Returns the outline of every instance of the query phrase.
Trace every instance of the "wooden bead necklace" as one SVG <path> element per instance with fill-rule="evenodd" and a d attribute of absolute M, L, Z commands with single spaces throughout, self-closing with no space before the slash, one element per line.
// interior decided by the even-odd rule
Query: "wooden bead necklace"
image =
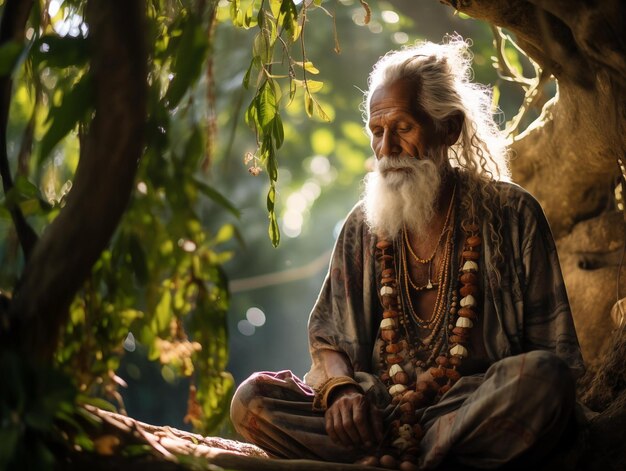
<path fill-rule="evenodd" d="M 409 287 L 413 288 L 408 273 L 408 263 L 403 241 L 399 242 L 399 257 L 395 257 L 394 243 L 381 238 L 376 245 L 376 254 L 381 266 L 380 300 L 384 310 L 379 332 L 384 344 L 381 354 L 383 365 L 381 377 L 400 412 L 400 417 L 392 422 L 390 447 L 402 461 L 417 462 L 419 444 L 423 432 L 415 414 L 418 409 L 436 403 L 460 378 L 458 367 L 468 355 L 469 335 L 477 317 L 479 293 L 478 276 L 478 264 L 481 241 L 478 224 L 474 221 L 463 221 L 461 227 L 465 234 L 465 241 L 461 256 L 458 287 L 450 287 L 451 263 L 454 252 L 454 231 L 449 227 L 454 199 L 454 191 L 450 206 L 437 247 L 427 263 L 431 262 L 445 234 L 444 252 L 437 276 L 438 293 L 431 320 L 424 320 L 413 309 Z M 428 371 L 434 381 L 411 381 L 401 364 L 406 357 L 410 357 L 417 371 Z M 421 342 L 416 332 L 417 328 L 430 331 L 429 335 Z M 419 360 L 415 357 L 421 351 L 431 351 L 426 360 Z M 405 232 L 403 236 L 411 254 L 415 257 Z"/>

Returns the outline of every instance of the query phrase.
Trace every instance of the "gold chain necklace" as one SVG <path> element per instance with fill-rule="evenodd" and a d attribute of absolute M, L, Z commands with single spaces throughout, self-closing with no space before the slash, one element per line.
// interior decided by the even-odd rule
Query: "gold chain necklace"
<path fill-rule="evenodd" d="M 403 233 L 405 242 L 408 249 L 413 258 L 417 263 L 424 264 L 428 264 L 432 263 L 432 261 L 442 241 L 450 220 L 451 215 L 455 196 L 456 188 L 456 183 L 455 183 L 447 212 L 445 221 L 443 226 L 436 245 L 433 251 L 429 257 L 425 259 L 420 258 L 415 252 L 411 246 L 408 236 L 408 232 L 404 223 L 403 226 Z"/>
<path fill-rule="evenodd" d="M 409 312 L 415 323 L 420 327 L 435 330 L 440 326 L 445 308 L 445 299 L 447 291 L 449 279 L 449 266 L 452 255 L 452 231 L 444 230 L 448 235 L 446 240 L 444 253 L 436 284 L 438 288 L 433 314 L 430 320 L 423 319 L 414 309 L 409 288 L 409 286 L 414 286 L 410 277 L 406 254 L 404 250 L 404 244 L 401 245 L 400 268 L 400 273 L 404 280 L 403 285 Z M 432 284 L 429 278 L 429 285 L 433 285 Z M 428 289 L 428 285 L 427 287 L 422 289 Z"/>

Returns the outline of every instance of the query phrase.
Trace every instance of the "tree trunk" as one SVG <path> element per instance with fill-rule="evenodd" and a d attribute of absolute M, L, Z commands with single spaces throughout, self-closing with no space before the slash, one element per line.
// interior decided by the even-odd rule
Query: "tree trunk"
<path fill-rule="evenodd" d="M 95 116 L 91 123 L 67 203 L 34 247 L 20 280 L 9 310 L 10 325 L 9 332 L 17 348 L 41 360 L 49 360 L 56 347 L 60 330 L 66 321 L 71 300 L 90 272 L 93 265 L 109 241 L 127 205 L 132 189 L 138 162 L 143 150 L 143 130 L 146 111 L 146 53 L 144 43 L 145 3 L 140 0 L 89 1 L 86 10 L 92 54 L 91 70 L 94 86 Z"/>

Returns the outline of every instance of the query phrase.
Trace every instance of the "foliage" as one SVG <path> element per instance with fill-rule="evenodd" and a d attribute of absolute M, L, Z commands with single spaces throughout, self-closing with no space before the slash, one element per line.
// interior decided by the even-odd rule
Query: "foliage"
<path fill-rule="evenodd" d="M 219 247 L 238 233 L 230 222 L 211 232 L 202 221 L 201 213 L 208 210 L 238 217 L 239 211 L 207 181 L 202 169 L 207 149 L 205 86 L 200 80 L 207 65 L 215 3 L 154 1 L 148 5 L 149 91 L 145 154 L 139 167 L 136 192 L 110 245 L 93 268 L 91 276 L 72 304 L 69 322 L 56 355 L 56 367 L 72 378 L 80 392 L 120 401 L 118 386 L 124 382 L 115 374 L 124 348 L 134 349 L 134 338 L 148 348 L 150 358 L 166 364 L 177 374 L 194 377 L 202 392 L 196 397 L 203 415 L 194 417 L 196 425 L 206 431 L 224 418 L 233 384 L 232 377 L 224 372 L 227 360 L 225 316 L 229 298 L 225 276 L 220 266 L 232 255 Z M 10 148 L 22 147 L 15 187 L 3 198 L 0 215 L 8 219 L 8 210 L 18 205 L 39 232 L 63 209 L 81 151 L 82 140 L 93 114 L 93 87 L 90 71 L 89 27 L 83 20 L 84 1 L 42 2 L 41 17 L 32 14 L 24 49 L 10 42 L 0 50 L 0 67 L 5 73 L 13 71 L 15 85 L 9 125 Z M 22 267 L 11 226 L 3 224 L 5 261 L 0 288 L 10 292 Z M 13 67 L 20 52 L 27 51 L 22 66 Z M 32 124 L 33 140 L 28 142 L 28 127 Z"/>
<path fill-rule="evenodd" d="M 278 165 L 276 151 L 282 146 L 284 139 L 284 129 L 279 109 L 284 96 L 279 79 L 288 80 L 288 105 L 300 91 L 304 100 L 306 113 L 310 117 L 315 115 L 325 121 L 331 121 L 314 96 L 323 86 L 322 82 L 310 79 L 307 74 L 318 74 L 318 69 L 307 58 L 305 50 L 305 33 L 308 8 L 323 8 L 320 0 L 313 2 L 302 2 L 299 13 L 293 0 L 271 0 L 267 1 L 255 0 L 231 0 L 230 15 L 234 25 L 244 28 L 258 27 L 259 31 L 254 38 L 252 59 L 243 80 L 244 88 L 254 87 L 256 92 L 246 112 L 246 121 L 256 132 L 258 147 L 256 153 L 246 158 L 247 162 L 252 162 L 251 173 L 258 174 L 258 161 L 267 169 L 270 185 L 267 197 L 267 208 L 269 215 L 269 236 L 274 246 L 278 246 L 280 235 L 275 211 L 276 193 L 276 184 L 278 177 Z M 302 57 L 300 61 L 293 59 L 291 48 L 297 40 L 300 44 Z"/>

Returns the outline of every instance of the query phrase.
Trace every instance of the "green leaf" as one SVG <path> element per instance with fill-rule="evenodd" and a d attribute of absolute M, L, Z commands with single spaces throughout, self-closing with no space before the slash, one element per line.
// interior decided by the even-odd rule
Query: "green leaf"
<path fill-rule="evenodd" d="M 305 89 L 304 97 L 305 103 L 305 109 L 306 113 L 309 117 L 313 117 L 314 107 L 314 101 L 310 93 Z"/>
<path fill-rule="evenodd" d="M 319 104 L 315 100 L 314 102 L 314 108 L 315 112 L 319 118 L 326 122 L 330 122 L 331 120 L 330 118 Z"/>
<path fill-rule="evenodd" d="M 44 64 L 49 67 L 62 68 L 73 66 L 80 67 L 87 63 L 89 59 L 89 52 L 88 39 L 81 37 L 73 37 L 69 36 L 61 37 L 57 35 L 45 35 L 38 39 L 33 46 L 31 50 L 31 56 L 35 65 L 39 67 Z"/>
<path fill-rule="evenodd" d="M 231 20 L 235 26 L 240 27 L 244 27 L 244 22 L 243 13 L 240 7 L 240 0 L 231 0 L 231 4 L 230 11 Z"/>
<path fill-rule="evenodd" d="M 18 175 L 15 180 L 14 185 L 15 189 L 23 199 L 37 198 L 41 195 L 38 188 L 36 185 L 29 181 L 27 177 L 23 175 Z"/>
<path fill-rule="evenodd" d="M 271 181 L 277 181 L 278 177 L 278 165 L 276 157 L 276 153 L 272 143 L 271 135 L 266 137 L 262 145 L 266 146 L 266 164 L 269 177 Z"/>
<path fill-rule="evenodd" d="M 87 116 L 89 111 L 93 108 L 92 95 L 92 85 L 90 76 L 86 74 L 80 80 L 69 92 L 66 92 L 60 105 L 50 109 L 46 122 L 51 122 L 50 126 L 41 141 L 38 160 L 40 164 L 50 153 L 55 146 L 83 119 Z"/>
<path fill-rule="evenodd" d="M 163 290 L 161 298 L 155 309 L 154 326 L 157 332 L 163 332 L 167 330 L 169 326 L 172 315 L 171 302 L 172 298 L 172 294 L 170 289 L 166 286 Z"/>
<path fill-rule="evenodd" d="M 24 45 L 20 41 L 14 40 L 9 40 L 0 47 L 0 76 L 7 76 L 11 74 L 19 60 L 21 54 L 24 49 Z"/>
<path fill-rule="evenodd" d="M 214 373 L 213 374 L 199 375 L 198 386 L 198 394 L 197 398 L 202 407 L 204 418 L 203 428 L 206 432 L 205 435 L 209 433 L 217 427 L 227 418 L 230 407 L 230 402 L 235 389 L 235 383 L 232 375 L 226 372 Z"/>
<path fill-rule="evenodd" d="M 290 81 L 289 101 L 287 105 L 288 106 L 289 106 L 295 97 L 297 91 L 298 81 L 293 79 L 291 80 Z"/>
<path fill-rule="evenodd" d="M 258 117 L 258 101 L 259 95 L 257 94 L 252 100 L 246 111 L 245 116 L 245 122 L 251 127 L 255 129 L 260 128 Z"/>
<path fill-rule="evenodd" d="M 282 121 L 279 113 L 277 113 L 273 121 L 272 130 L 272 134 L 274 138 L 276 147 L 277 149 L 281 147 L 284 141 L 284 129 Z"/>
<path fill-rule="evenodd" d="M 170 72 L 174 75 L 165 96 L 165 101 L 167 106 L 170 110 L 175 108 L 191 86 L 196 80 L 200 74 L 208 48 L 208 39 L 200 21 L 195 16 L 190 16 L 183 26 L 182 35 L 175 55 L 175 59 Z"/>
<path fill-rule="evenodd" d="M 224 224 L 219 230 L 212 242 L 216 245 L 227 241 L 231 239 L 235 236 L 235 227 L 231 224 Z"/>
<path fill-rule="evenodd" d="M 266 203 L 268 212 L 272 212 L 274 211 L 275 203 L 275 193 L 276 193 L 275 189 L 275 185 L 272 183 L 268 192 Z"/>
<path fill-rule="evenodd" d="M 274 18 L 278 18 L 280 13 L 282 4 L 282 0 L 270 0 L 270 9 Z"/>
<path fill-rule="evenodd" d="M 262 27 L 262 9 L 255 15 L 254 8 L 256 2 L 252 1 L 249 5 L 244 14 L 244 27 L 247 29 L 256 26 L 257 24 Z"/>
<path fill-rule="evenodd" d="M 211 199 L 216 203 L 232 213 L 235 217 L 239 218 L 241 214 L 239 210 L 236 206 L 220 193 L 216 190 L 208 185 L 194 178 L 193 182 L 197 185 L 199 190 L 205 195 Z"/>
<path fill-rule="evenodd" d="M 319 74 L 319 70 L 315 67 L 311 61 L 302 62 L 300 61 L 294 61 L 294 64 L 300 67 L 301 67 L 308 72 L 315 75 Z"/>
<path fill-rule="evenodd" d="M 315 93 L 321 90 L 324 84 L 322 81 L 311 80 L 307 80 L 306 83 L 306 87 L 311 94 Z"/>
<path fill-rule="evenodd" d="M 256 62 L 253 60 L 255 59 L 251 60 L 250 64 L 243 79 L 243 84 L 244 88 L 249 89 L 250 77 L 252 71 L 254 62 Z"/>
<path fill-rule="evenodd" d="M 264 132 L 271 132 L 271 125 L 278 111 L 278 106 L 274 89 L 273 82 L 274 81 L 266 80 L 261 87 L 258 94 L 259 98 L 257 103 L 258 119 L 259 124 Z"/>
<path fill-rule="evenodd" d="M 50 205 L 42 199 L 39 189 L 23 175 L 18 175 L 14 183 L 13 188 L 7 192 L 6 197 L 5 204 L 8 209 L 12 209 L 18 206 L 26 217 L 33 214 L 39 214 L 50 209 Z"/>
<path fill-rule="evenodd" d="M 280 233 L 274 210 L 269 215 L 269 219 L 270 221 L 268 231 L 270 239 L 272 243 L 273 247 L 277 247 L 280 242 Z"/>
<path fill-rule="evenodd" d="M 263 30 L 255 35 L 253 43 L 253 54 L 254 58 L 258 58 L 259 61 L 266 64 L 271 62 L 272 58 L 272 50 L 268 35 Z"/>
<path fill-rule="evenodd" d="M 290 33 L 290 38 L 292 41 L 296 41 L 300 34 L 301 28 L 298 23 L 297 9 L 293 0 L 283 0 L 281 4 L 279 19 L 279 22 L 283 27 L 286 31 Z"/>

